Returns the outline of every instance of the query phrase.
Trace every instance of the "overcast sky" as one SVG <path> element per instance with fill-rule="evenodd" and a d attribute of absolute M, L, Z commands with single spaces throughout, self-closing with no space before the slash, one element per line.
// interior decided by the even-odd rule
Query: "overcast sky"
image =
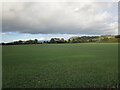
<path fill-rule="evenodd" d="M 2 12 L 2 29 L 3 29 L 2 33 L 0 33 L 3 37 L 3 40 L 1 41 L 7 42 L 17 40 L 21 40 L 19 39 L 25 40 L 32 39 L 36 38 L 40 40 L 48 40 L 52 37 L 62 37 L 66 39 L 72 36 L 91 35 L 100 35 L 117 34 L 118 32 L 118 3 L 116 2 L 35 2 L 37 3 L 33 2 L 10 2 L 5 3 L 7 2 L 3 3 Z"/>

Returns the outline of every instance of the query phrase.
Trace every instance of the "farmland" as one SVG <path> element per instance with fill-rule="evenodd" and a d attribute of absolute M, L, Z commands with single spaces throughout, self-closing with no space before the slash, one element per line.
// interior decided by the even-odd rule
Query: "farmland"
<path fill-rule="evenodd" d="M 118 81 L 118 44 L 116 43 L 78 43 L 76 44 L 46 44 L 26 45 L 9 45 L 3 46 L 3 58 L 2 62 L 3 74 L 3 80 L 2 85 L 3 83 L 3 88 L 79 88 L 100 87 L 108 87 L 115 88 Z"/>

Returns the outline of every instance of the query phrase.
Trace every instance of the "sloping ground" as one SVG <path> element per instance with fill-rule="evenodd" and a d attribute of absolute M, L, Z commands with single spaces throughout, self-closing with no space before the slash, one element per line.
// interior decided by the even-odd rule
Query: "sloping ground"
<path fill-rule="evenodd" d="M 105 35 L 103 36 L 86 36 L 76 37 L 72 37 L 68 39 L 68 41 L 73 42 L 79 43 L 88 42 L 97 42 L 104 43 L 102 42 L 107 43 L 118 42 L 119 37 L 120 38 L 118 34 L 118 36 L 116 35 Z"/>

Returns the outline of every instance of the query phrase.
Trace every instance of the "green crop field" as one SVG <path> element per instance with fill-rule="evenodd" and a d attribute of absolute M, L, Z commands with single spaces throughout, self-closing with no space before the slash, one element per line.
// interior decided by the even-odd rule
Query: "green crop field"
<path fill-rule="evenodd" d="M 3 46 L 3 59 L 2 63 L 3 69 L 3 80 L 2 85 L 3 83 L 3 88 L 88 88 L 93 87 L 91 88 L 98 87 L 100 88 L 105 87 L 115 88 L 117 87 L 118 79 L 118 44 L 116 43 L 80 43 L 78 44 L 47 44 L 27 45 L 15 45 Z"/>

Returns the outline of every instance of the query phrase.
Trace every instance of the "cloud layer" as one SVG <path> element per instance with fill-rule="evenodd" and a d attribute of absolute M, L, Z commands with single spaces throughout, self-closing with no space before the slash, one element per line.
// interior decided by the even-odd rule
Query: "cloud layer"
<path fill-rule="evenodd" d="M 117 34 L 117 26 L 118 28 L 117 21 L 117 3 L 113 2 L 109 3 L 103 3 L 91 2 L 87 3 L 77 2 L 41 2 L 37 3 L 27 2 L 23 2 L 19 3 L 3 3 L 3 16 L 2 20 L 3 26 L 3 32 L 18 32 L 22 33 L 39 34 L 53 34 L 57 33 L 68 34 Z"/>

